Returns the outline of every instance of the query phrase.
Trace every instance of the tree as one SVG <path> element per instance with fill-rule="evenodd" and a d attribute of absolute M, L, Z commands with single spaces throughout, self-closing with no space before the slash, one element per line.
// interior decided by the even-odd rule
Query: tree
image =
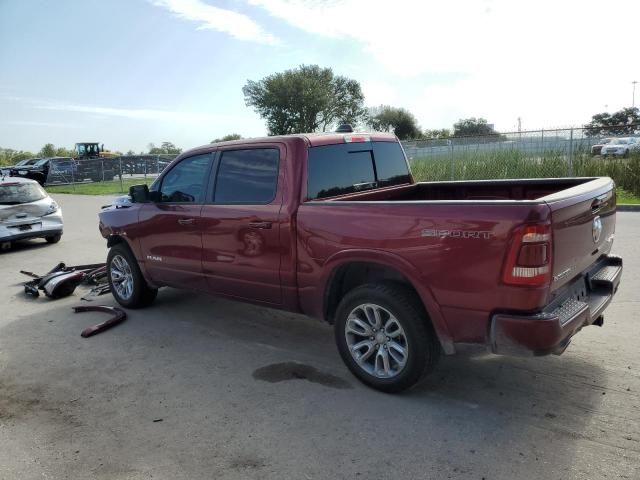
<path fill-rule="evenodd" d="M 43 157 L 52 157 L 56 156 L 56 148 L 53 144 L 49 143 L 48 143 L 43 146 L 41 150 L 39 151 L 38 156 Z"/>
<path fill-rule="evenodd" d="M 410 112 L 403 108 L 398 108 L 385 105 L 380 105 L 382 106 L 370 108 L 367 122 L 368 126 L 377 131 L 393 131 L 400 140 L 418 138 L 421 134 L 415 118 Z"/>
<path fill-rule="evenodd" d="M 243 138 L 242 135 L 235 133 L 231 133 L 233 134 L 228 134 L 220 138 L 216 138 L 209 143 L 216 143 L 226 141 L 238 140 Z"/>
<path fill-rule="evenodd" d="M 453 137 L 474 136 L 478 136 L 499 135 L 494 129 L 492 125 L 488 124 L 487 119 L 471 117 L 466 119 L 461 119 L 453 126 L 454 128 Z"/>
<path fill-rule="evenodd" d="M 591 136 L 622 135 L 632 135 L 640 133 L 640 110 L 636 107 L 632 108 L 625 108 L 612 114 L 606 113 L 608 112 L 593 115 L 591 122 L 584 126 L 586 135 Z"/>
<path fill-rule="evenodd" d="M 15 164 L 21 160 L 35 157 L 34 153 L 27 151 L 20 151 L 12 149 L 0 147 L 0 166 L 11 165 Z"/>
<path fill-rule="evenodd" d="M 162 142 L 161 146 L 157 147 L 152 143 L 148 144 L 149 154 L 172 154 L 176 155 L 181 153 L 183 150 L 177 147 L 172 143 L 170 142 Z"/>
<path fill-rule="evenodd" d="M 55 151 L 55 156 L 64 157 L 73 157 L 75 154 L 75 152 L 64 147 L 57 147 Z"/>
<path fill-rule="evenodd" d="M 349 123 L 356 124 L 364 118 L 365 112 L 363 105 L 364 97 L 359 82 L 340 76 L 335 76 L 331 68 L 321 68 L 316 65 L 302 66 L 270 75 L 258 81 L 248 80 L 243 89 L 246 105 L 254 108 L 259 115 L 266 120 L 269 134 L 274 135 L 322 131 L 341 123 Z"/>
<path fill-rule="evenodd" d="M 428 139 L 445 139 L 450 137 L 452 132 L 448 129 L 436 129 L 432 130 L 426 129 L 423 133 L 423 138 Z"/>

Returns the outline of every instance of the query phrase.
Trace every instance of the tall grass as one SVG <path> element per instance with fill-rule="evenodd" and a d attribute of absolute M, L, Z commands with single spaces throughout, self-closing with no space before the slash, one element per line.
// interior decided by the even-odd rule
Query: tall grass
<path fill-rule="evenodd" d="M 565 151 L 548 151 L 543 154 L 531 155 L 515 150 L 512 151 L 476 152 L 463 152 L 451 154 L 444 154 L 411 159 L 410 163 L 416 180 L 421 181 L 496 179 L 521 178 L 547 178 L 577 176 L 607 176 L 612 178 L 618 186 L 640 197 L 640 153 L 627 158 L 609 158 L 593 157 L 589 153 L 581 151 L 574 153 L 572 163 Z"/>

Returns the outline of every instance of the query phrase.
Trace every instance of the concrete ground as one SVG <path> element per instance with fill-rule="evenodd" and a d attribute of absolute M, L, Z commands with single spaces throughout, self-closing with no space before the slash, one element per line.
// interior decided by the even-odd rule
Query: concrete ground
<path fill-rule="evenodd" d="M 22 293 L 20 269 L 44 272 L 60 260 L 75 263 L 103 261 L 107 252 L 97 230 L 96 214 L 104 198 L 59 195 L 66 219 L 65 235 L 57 246 L 34 240 L 0 256 L 0 479 L 343 479 L 591 479 L 640 478 L 640 295 L 640 213 L 619 213 L 615 251 L 625 258 L 625 272 L 619 293 L 607 312 L 604 327 L 583 329 L 562 357 L 509 358 L 477 353 L 444 358 L 435 373 L 423 384 L 406 394 L 390 396 L 366 388 L 352 377 L 337 355 L 330 326 L 299 316 L 169 289 L 162 290 L 155 305 L 143 311 L 130 311 L 126 323 L 90 339 L 80 338 L 81 329 L 105 319 L 98 314 L 73 314 L 70 307 L 80 303 L 80 294 L 57 301 L 27 298 Z M 110 296 L 103 296 L 98 303 L 115 304 Z"/>

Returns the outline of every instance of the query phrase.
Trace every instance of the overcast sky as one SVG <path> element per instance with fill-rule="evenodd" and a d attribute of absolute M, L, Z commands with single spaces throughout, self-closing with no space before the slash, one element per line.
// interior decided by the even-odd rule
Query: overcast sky
<path fill-rule="evenodd" d="M 264 121 L 245 105 L 241 89 L 247 79 L 257 80 L 269 74 L 304 64 L 317 64 L 361 82 L 368 106 L 387 104 L 406 108 L 415 114 L 422 128 L 450 128 L 460 117 L 485 117 L 501 131 L 515 130 L 520 116 L 523 129 L 582 125 L 596 112 L 617 110 L 632 104 L 632 80 L 640 80 L 638 29 L 640 1 L 542 0 L 525 2 L 513 0 L 383 1 L 347 0 L 0 0 L 0 147 L 37 150 L 46 142 L 68 147 L 79 141 L 101 141 L 109 149 L 142 151 L 151 142 L 171 141 L 186 149 L 235 131 L 247 137 L 265 135 Z"/>

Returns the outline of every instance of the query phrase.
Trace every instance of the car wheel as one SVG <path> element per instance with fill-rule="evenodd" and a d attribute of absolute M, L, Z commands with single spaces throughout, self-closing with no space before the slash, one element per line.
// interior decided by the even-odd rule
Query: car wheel
<path fill-rule="evenodd" d="M 129 308 L 142 308 L 148 306 L 155 300 L 157 293 L 157 289 L 151 288 L 146 282 L 140 270 L 135 258 L 126 244 L 119 243 L 112 247 L 109 251 L 106 264 L 107 270 L 107 276 L 112 294 L 118 303 L 124 307 Z"/>
<path fill-rule="evenodd" d="M 356 288 L 346 294 L 337 308 L 335 322 L 335 337 L 339 352 L 343 360 L 352 373 L 365 384 L 375 389 L 391 393 L 403 391 L 411 387 L 434 368 L 440 355 L 440 344 L 421 303 L 414 293 L 406 287 L 392 282 L 376 284 L 366 284 Z"/>
<path fill-rule="evenodd" d="M 62 234 L 60 233 L 58 234 L 53 235 L 49 236 L 46 236 L 45 239 L 48 243 L 53 244 L 57 243 L 61 240 Z"/>

